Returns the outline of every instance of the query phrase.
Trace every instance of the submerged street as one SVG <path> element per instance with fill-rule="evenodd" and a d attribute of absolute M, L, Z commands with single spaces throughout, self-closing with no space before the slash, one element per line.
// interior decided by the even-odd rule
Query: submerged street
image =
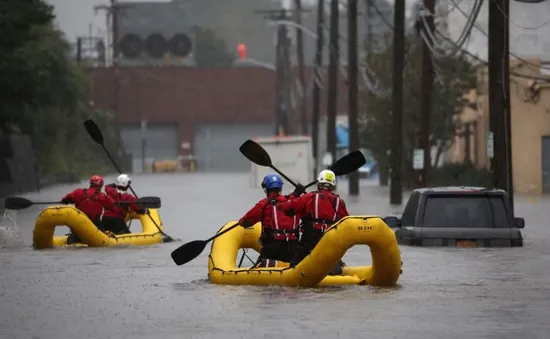
<path fill-rule="evenodd" d="M 35 252 L 31 247 L 34 222 L 43 207 L 39 205 L 13 213 L 26 245 L 18 249 L 0 249 L 0 338 L 183 338 L 367 338 L 371 339 L 406 338 L 548 338 L 550 311 L 550 226 L 550 198 L 516 197 L 516 216 L 525 217 L 524 248 L 484 249 L 417 248 L 401 246 L 404 272 L 395 288 L 376 288 L 365 286 L 307 289 L 275 287 L 225 286 L 210 284 L 207 279 L 207 258 L 210 246 L 195 260 L 181 267 L 176 266 L 170 257 L 171 251 L 189 241 L 209 238 L 226 222 L 237 219 L 264 195 L 258 184 L 252 189 L 248 174 L 221 174 L 188 173 L 132 176 L 133 187 L 140 196 L 160 196 L 162 200 L 161 216 L 167 234 L 183 241 L 144 247 L 45 250 Z M 362 181 L 360 203 L 347 202 L 350 213 L 357 215 L 377 214 L 383 216 L 401 209 L 389 206 L 387 188 L 378 187 L 375 182 Z M 77 186 L 56 186 L 35 194 L 22 195 L 36 201 L 55 201 Z M 362 265 L 370 263 L 369 247 L 355 247 L 343 259 L 349 265 Z M 340 181 L 339 191 L 346 199 L 347 182 Z M 133 221 L 130 229 L 139 233 L 139 222 Z M 59 228 L 56 233 L 63 234 L 69 229 Z M 106 177 L 106 184 L 115 178 Z"/>

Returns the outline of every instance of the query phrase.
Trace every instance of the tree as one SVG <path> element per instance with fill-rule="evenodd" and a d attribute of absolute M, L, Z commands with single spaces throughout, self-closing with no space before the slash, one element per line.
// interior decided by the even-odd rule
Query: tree
<path fill-rule="evenodd" d="M 0 108 L 0 133 L 20 133 L 30 135 L 41 174 L 47 176 L 65 172 L 84 174 L 99 170 L 109 163 L 101 151 L 84 131 L 82 121 L 88 118 L 104 117 L 92 110 L 89 104 L 90 96 L 88 79 L 84 71 L 70 59 L 71 51 L 70 45 L 62 33 L 53 26 L 52 8 L 42 0 L 24 0 L 11 2 L 0 0 L 0 7 L 3 11 L 0 17 L 0 35 L 4 41 L 0 49 L 0 71 L 3 75 L 0 81 L 0 97 L 2 101 Z M 108 132 L 105 141 L 110 144 L 119 144 L 117 135 Z M 102 118 L 103 125 L 115 123 L 112 117 Z"/>
<path fill-rule="evenodd" d="M 35 27 L 50 23 L 53 18 L 53 7 L 41 0 L 26 0 L 16 1 L 0 0 L 0 7 L 0 39 L 2 43 L 0 47 L 0 86 L 0 97 L 2 104 L 0 108 L 0 133 L 7 130 L 9 125 L 22 122 L 23 118 L 21 111 L 27 106 L 33 106 L 41 99 L 47 98 L 42 87 L 31 85 L 40 82 L 43 75 L 36 71 L 28 61 L 28 45 L 39 41 L 41 34 Z"/>
<path fill-rule="evenodd" d="M 198 67 L 231 67 L 236 57 L 234 53 L 228 52 L 225 40 L 218 38 L 212 29 L 204 29 L 197 27 L 195 30 L 195 42 L 196 46 L 195 59 Z"/>
<path fill-rule="evenodd" d="M 449 148 L 457 126 L 455 115 L 461 112 L 466 103 L 464 96 L 468 91 L 476 86 L 476 72 L 474 67 L 462 54 L 442 60 L 435 60 L 436 68 L 436 79 L 433 87 L 430 143 L 432 147 L 437 147 L 439 155 Z M 392 102 L 391 91 L 384 91 L 383 95 L 379 95 L 369 92 L 362 95 L 362 102 L 364 114 L 360 130 L 363 146 L 369 149 L 380 164 L 382 181 L 386 173 L 381 172 L 388 167 L 391 141 L 392 117 Z M 403 120 L 405 128 L 404 135 L 404 169 L 412 168 L 412 154 L 416 144 L 420 118 L 419 110 L 421 93 L 420 83 L 421 59 L 420 49 L 421 43 L 416 36 L 410 35 L 407 38 L 407 53 L 404 71 L 404 113 Z M 392 73 L 393 47 L 391 41 L 391 35 L 387 34 L 388 48 L 380 54 L 371 54 L 369 61 L 369 67 L 374 71 L 381 88 L 391 89 Z M 405 184 L 412 181 L 412 170 L 405 170 Z"/>

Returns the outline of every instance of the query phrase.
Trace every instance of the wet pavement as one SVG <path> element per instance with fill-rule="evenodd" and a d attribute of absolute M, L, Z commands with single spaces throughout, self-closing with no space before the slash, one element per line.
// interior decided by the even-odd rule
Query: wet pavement
<path fill-rule="evenodd" d="M 550 198 L 539 198 L 533 201 L 526 197 L 516 197 L 516 214 L 526 219 L 524 248 L 491 249 L 401 248 L 404 264 L 403 273 L 396 288 L 376 288 L 364 286 L 306 289 L 275 287 L 221 286 L 209 284 L 206 279 L 208 246 L 201 256 L 179 268 L 170 259 L 170 252 L 184 242 L 163 244 L 141 248 L 69 249 L 33 251 L 31 247 L 33 223 L 42 206 L 17 212 L 16 219 L 25 242 L 25 248 L 0 250 L 0 338 L 66 339 L 73 338 L 348 338 L 393 338 L 548 338 L 550 311 L 550 225 Z M 186 241 L 209 238 L 226 222 L 237 218 L 262 196 L 262 190 L 250 188 L 249 176 L 242 174 L 195 174 L 145 174 L 133 178 L 134 188 L 139 195 L 161 195 L 163 204 L 160 211 L 166 233 Z M 386 214 L 400 209 L 388 206 L 387 189 L 374 186 L 373 182 L 363 182 L 361 202 L 347 204 L 351 214 Z M 356 247 L 349 251 L 344 259 L 347 264 L 358 265 L 371 263 L 368 247 Z M 25 197 L 37 200 L 57 200 L 74 186 L 57 186 Z M 347 191 L 347 184 L 342 183 L 341 191 Z M 139 222 L 131 227 L 137 231 Z"/>

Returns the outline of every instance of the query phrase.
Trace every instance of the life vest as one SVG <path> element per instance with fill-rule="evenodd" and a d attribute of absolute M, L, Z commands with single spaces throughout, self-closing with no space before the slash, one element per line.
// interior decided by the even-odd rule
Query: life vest
<path fill-rule="evenodd" d="M 340 218 L 338 216 L 338 211 L 340 208 L 341 202 L 341 198 L 332 192 L 326 193 L 322 191 L 320 192 L 314 192 L 313 196 L 308 207 L 309 215 L 303 218 L 304 223 L 313 223 L 313 228 L 324 231 Z"/>
<path fill-rule="evenodd" d="M 134 201 L 133 196 L 123 191 L 121 191 L 114 187 L 106 186 L 105 190 L 108 196 L 112 198 L 116 202 L 125 202 Z M 104 216 L 107 217 L 115 217 L 125 219 L 131 207 L 131 204 L 125 204 L 121 205 L 117 205 L 111 210 L 106 210 Z"/>
<path fill-rule="evenodd" d="M 277 205 L 289 201 L 284 195 L 278 195 L 274 197 L 268 197 L 262 211 L 261 222 L 262 222 L 263 232 L 269 234 L 273 234 L 273 239 L 278 241 L 287 240 L 297 240 L 298 228 L 298 219 L 296 216 L 290 217 L 286 215 L 281 211 L 277 209 Z"/>
<path fill-rule="evenodd" d="M 94 190 L 94 192 L 90 195 L 88 195 L 88 189 L 82 189 L 82 195 L 79 201 L 75 202 L 75 207 L 86 214 L 93 222 L 99 221 L 102 215 L 103 215 L 104 209 L 101 202 L 99 198 L 102 193 L 98 190 Z"/>

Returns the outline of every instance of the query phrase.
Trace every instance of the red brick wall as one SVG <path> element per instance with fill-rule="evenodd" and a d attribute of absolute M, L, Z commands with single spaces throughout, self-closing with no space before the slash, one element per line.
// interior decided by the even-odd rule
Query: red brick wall
<path fill-rule="evenodd" d="M 231 68 L 227 69 L 173 68 L 162 68 L 145 67 L 141 68 L 120 68 L 118 72 L 119 91 L 117 119 L 122 123 L 140 123 L 142 116 L 151 123 L 177 123 L 179 127 L 179 142 L 193 140 L 195 125 L 205 123 L 255 123 L 274 122 L 275 112 L 275 72 L 264 68 Z M 88 70 L 92 80 L 93 100 L 97 108 L 115 111 L 115 80 L 113 70 L 106 68 L 98 68 Z M 347 87 L 342 81 L 339 87 L 339 112 L 347 112 Z M 322 110 L 321 115 L 325 115 L 326 93 L 322 92 Z M 312 102 L 310 94 L 307 102 L 309 115 L 311 115 Z M 306 81 L 309 82 L 311 69 L 307 69 Z M 299 113 L 297 110 L 294 114 L 295 121 L 299 122 Z"/>

